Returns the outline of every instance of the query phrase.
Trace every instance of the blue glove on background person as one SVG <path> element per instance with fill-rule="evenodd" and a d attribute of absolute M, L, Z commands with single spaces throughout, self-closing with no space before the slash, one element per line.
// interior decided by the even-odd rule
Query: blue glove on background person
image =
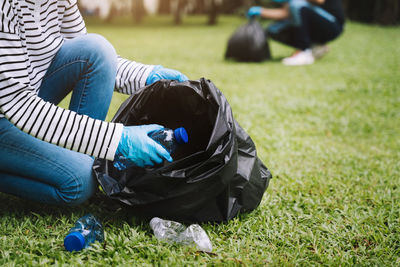
<path fill-rule="evenodd" d="M 151 166 L 162 163 L 164 159 L 172 163 L 172 158 L 167 150 L 148 136 L 149 133 L 163 128 L 163 126 L 155 124 L 150 125 L 132 126 L 124 126 L 121 138 L 115 154 L 114 165 L 118 170 L 123 170 L 132 166 L 144 167 Z"/>
<path fill-rule="evenodd" d="M 254 6 L 250 8 L 247 13 L 247 17 L 249 18 L 256 17 L 260 16 L 262 11 L 262 7 L 258 6 Z"/>
<path fill-rule="evenodd" d="M 187 81 L 188 79 L 185 75 L 180 72 L 176 70 L 165 68 L 164 67 L 160 65 L 156 65 L 150 73 L 148 77 L 147 76 L 146 85 L 147 85 L 151 84 L 159 80 L 164 79 L 171 80 L 175 80 L 181 82 Z"/>

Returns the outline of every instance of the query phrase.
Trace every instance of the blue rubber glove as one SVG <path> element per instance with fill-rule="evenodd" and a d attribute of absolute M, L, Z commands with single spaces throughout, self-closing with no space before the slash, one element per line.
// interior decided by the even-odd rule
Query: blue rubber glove
<path fill-rule="evenodd" d="M 260 16 L 262 11 L 262 7 L 258 6 L 254 6 L 250 8 L 247 13 L 247 17 L 249 18 L 256 17 Z"/>
<path fill-rule="evenodd" d="M 176 70 L 165 68 L 160 65 L 156 65 L 150 73 L 146 81 L 146 85 L 152 84 L 153 83 L 162 79 L 173 80 L 175 80 L 181 82 L 187 81 L 188 79 L 185 75 L 180 72 Z"/>
<path fill-rule="evenodd" d="M 163 126 L 155 124 L 150 124 L 152 125 L 130 126 L 124 127 L 120 141 L 115 156 L 114 165 L 118 170 L 123 170 L 132 166 L 144 167 L 151 166 L 162 163 L 164 159 L 172 163 L 172 158 L 168 152 L 163 147 L 148 136 L 148 133 L 161 129 Z"/>

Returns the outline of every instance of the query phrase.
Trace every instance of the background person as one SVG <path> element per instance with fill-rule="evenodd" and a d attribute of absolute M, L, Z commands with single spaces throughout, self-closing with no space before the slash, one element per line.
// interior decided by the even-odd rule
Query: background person
<path fill-rule="evenodd" d="M 76 0 L 37 0 L 33 1 L 13 0 L 0 0 L 0 191 L 27 199 L 44 203 L 63 205 L 74 205 L 84 202 L 92 195 L 96 187 L 96 182 L 92 173 L 93 157 L 111 160 L 119 153 L 141 167 L 160 163 L 165 159 L 171 161 L 171 157 L 165 149 L 147 136 L 148 132 L 161 128 L 159 125 L 149 125 L 126 127 L 118 123 L 105 122 L 114 89 L 123 93 L 130 94 L 142 87 L 160 79 L 187 80 L 186 76 L 177 71 L 156 66 L 142 64 L 118 57 L 112 45 L 102 36 L 94 34 L 87 34 L 84 22 L 77 7 Z M 56 106 L 72 89 L 72 95 L 69 110 Z"/>
<path fill-rule="evenodd" d="M 259 16 L 264 18 L 278 21 L 269 26 L 267 29 L 268 36 L 275 40 L 296 48 L 297 49 L 293 55 L 283 59 L 283 64 L 288 65 L 297 65 L 312 64 L 316 58 L 322 57 L 328 50 L 326 43 L 335 39 L 342 33 L 344 22 L 344 14 L 341 0 L 275 0 L 273 1 L 283 3 L 281 8 L 265 8 L 257 6 L 252 7 L 248 10 L 247 17 Z"/>

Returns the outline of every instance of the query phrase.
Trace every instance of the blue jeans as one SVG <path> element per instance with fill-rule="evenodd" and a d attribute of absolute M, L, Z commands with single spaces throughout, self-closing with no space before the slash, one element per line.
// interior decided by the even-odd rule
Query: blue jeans
<path fill-rule="evenodd" d="M 72 151 L 40 140 L 23 132 L 10 123 L 6 118 L 1 118 L 0 125 L 0 192 L 14 195 L 26 199 L 49 204 L 60 205 L 77 205 L 89 199 L 95 191 L 97 184 L 92 171 L 93 158 L 87 155 Z M 57 104 L 72 90 L 72 94 L 69 109 L 73 110 L 80 114 L 84 114 L 104 121 L 110 104 L 113 92 L 117 67 L 117 56 L 111 44 L 101 36 L 93 34 L 88 34 L 74 39 L 65 41 L 53 60 L 43 79 L 39 92 L 39 96 L 49 102 Z"/>
<path fill-rule="evenodd" d="M 318 6 L 312 4 L 305 0 L 291 0 L 289 3 L 290 18 L 285 20 L 279 21 L 272 24 L 267 28 L 267 35 L 275 40 L 290 46 L 303 50 L 310 48 L 314 44 L 323 44 L 336 38 L 340 35 L 343 29 L 343 25 L 338 22 L 334 16 Z"/>

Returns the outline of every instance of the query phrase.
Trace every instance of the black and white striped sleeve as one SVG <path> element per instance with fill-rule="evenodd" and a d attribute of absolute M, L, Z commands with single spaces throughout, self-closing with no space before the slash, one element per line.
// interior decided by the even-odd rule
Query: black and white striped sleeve
<path fill-rule="evenodd" d="M 83 19 L 78 8 L 76 0 L 66 0 L 66 5 L 62 8 L 64 8 L 63 17 L 61 27 L 61 32 L 66 39 L 71 39 L 83 34 L 87 34 L 87 30 Z"/>
<path fill-rule="evenodd" d="M 18 128 L 27 133 L 37 138 L 62 147 L 100 158 L 112 160 L 118 145 L 123 129 L 123 125 L 96 120 L 84 115 L 80 115 L 72 111 L 63 109 L 41 99 L 29 82 L 29 64 L 27 60 L 27 56 L 12 21 L 8 16 L 7 7 L 1 8 L 0 15 L 0 110 L 3 115 Z"/>
<path fill-rule="evenodd" d="M 153 69 L 155 65 L 147 65 L 125 59 L 121 57 L 118 57 L 117 73 L 116 77 L 115 90 L 122 93 L 127 94 L 133 94 L 139 89 L 145 86 L 146 80 L 148 76 Z"/>

